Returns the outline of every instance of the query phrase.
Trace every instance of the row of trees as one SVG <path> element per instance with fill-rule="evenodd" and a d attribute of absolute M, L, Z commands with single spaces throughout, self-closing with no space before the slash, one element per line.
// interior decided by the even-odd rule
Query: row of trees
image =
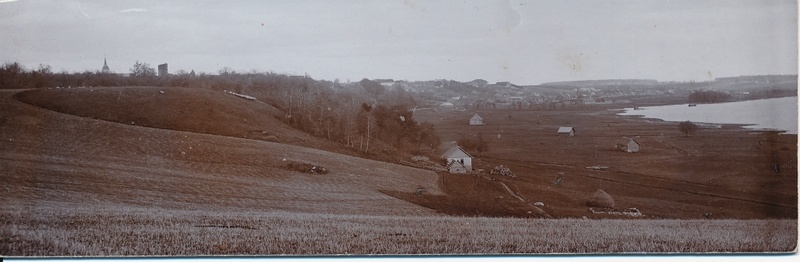
<path fill-rule="evenodd" d="M 137 61 L 130 69 L 130 74 L 127 75 L 87 71 L 76 73 L 70 73 L 66 72 L 54 73 L 49 65 L 41 65 L 36 69 L 27 69 L 18 63 L 7 63 L 0 67 L 0 88 L 5 89 L 23 89 L 53 87 L 103 86 L 139 86 L 143 85 L 160 86 L 173 86 L 177 84 L 180 79 L 157 77 L 156 70 L 146 63 Z"/>
<path fill-rule="evenodd" d="M 383 146 L 387 145 L 407 152 L 416 153 L 435 149 L 439 143 L 439 138 L 434 131 L 433 124 L 416 122 L 412 110 L 417 104 L 413 96 L 400 87 L 387 88 L 377 82 L 366 79 L 350 85 L 343 85 L 337 81 L 327 81 L 315 80 L 308 76 L 294 76 L 269 72 L 256 72 L 241 73 L 225 68 L 216 75 L 179 72 L 168 77 L 156 77 L 155 70 L 146 63 L 137 62 L 130 69 L 130 75 L 104 74 L 99 72 L 67 73 L 53 74 L 46 65 L 37 70 L 26 70 L 17 63 L 7 64 L 0 68 L 0 88 L 37 88 L 61 86 L 167 86 L 230 91 L 255 97 L 259 100 L 274 106 L 282 111 L 281 121 L 310 134 L 338 142 L 366 153 L 373 153 L 376 142 Z"/>
<path fill-rule="evenodd" d="M 714 103 L 725 102 L 730 101 L 731 97 L 729 94 L 723 92 L 715 91 L 694 91 L 689 95 L 688 100 L 689 103 Z"/>
<path fill-rule="evenodd" d="M 18 63 L 8 63 L 0 67 L 0 88 L 9 89 L 38 88 L 47 87 L 52 85 L 53 77 L 51 67 L 46 65 L 40 65 L 37 69 L 31 70 L 26 69 Z"/>

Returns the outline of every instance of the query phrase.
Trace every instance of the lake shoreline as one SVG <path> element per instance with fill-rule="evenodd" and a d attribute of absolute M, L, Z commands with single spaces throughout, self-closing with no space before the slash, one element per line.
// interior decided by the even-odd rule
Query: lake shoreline
<path fill-rule="evenodd" d="M 716 127 L 731 126 L 736 128 L 749 129 L 755 131 L 770 131 L 797 135 L 797 96 L 763 99 L 721 103 L 698 104 L 689 107 L 690 103 L 671 105 L 643 107 L 639 109 L 631 108 L 624 108 L 613 110 L 618 116 L 633 116 L 645 119 L 655 119 L 667 122 L 680 122 L 689 121 L 695 123 L 700 123 L 706 126 Z M 738 112 L 735 116 L 729 112 Z"/>

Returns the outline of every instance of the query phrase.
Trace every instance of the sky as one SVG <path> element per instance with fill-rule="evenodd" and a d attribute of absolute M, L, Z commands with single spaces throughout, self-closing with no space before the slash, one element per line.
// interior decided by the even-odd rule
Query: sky
<path fill-rule="evenodd" d="M 239 1 L 158 1 L 0 0 L 0 63 L 18 62 L 30 69 L 42 64 L 51 66 L 55 72 L 100 71 L 105 57 L 112 71 L 126 74 L 137 60 L 155 66 L 167 62 L 171 74 L 180 70 L 213 73 L 225 68 L 241 72 L 264 71 L 300 75 L 307 74 L 316 79 L 350 81 L 369 79 L 421 80 L 448 79 L 460 81 L 483 79 L 490 82 L 509 81 L 516 84 L 534 84 L 557 81 L 603 79 L 653 79 L 661 81 L 706 81 L 717 77 L 770 74 L 798 74 L 798 6 L 796 0 L 503 0 L 489 1 L 481 0 L 443 1 L 439 0 Z"/>

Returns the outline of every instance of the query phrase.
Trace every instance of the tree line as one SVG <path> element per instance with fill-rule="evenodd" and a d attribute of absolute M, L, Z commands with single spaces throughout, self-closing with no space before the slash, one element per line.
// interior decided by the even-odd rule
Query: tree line
<path fill-rule="evenodd" d="M 146 63 L 137 62 L 131 67 L 129 76 L 88 71 L 80 73 L 53 73 L 48 66 L 41 65 L 38 69 L 29 70 L 17 63 L 8 63 L 0 67 L 0 88 L 11 89 L 21 89 L 55 87 L 102 86 L 155 86 L 197 88 L 232 92 L 252 96 L 281 110 L 285 114 L 279 119 L 289 125 L 312 135 L 334 141 L 368 154 L 376 153 L 380 146 L 384 151 L 387 146 L 409 153 L 420 154 L 432 151 L 438 146 L 440 139 L 435 133 L 433 124 L 427 122 L 421 123 L 415 120 L 412 111 L 416 104 L 415 96 L 398 86 L 388 88 L 367 78 L 353 84 L 343 84 L 338 81 L 316 80 L 307 75 L 301 76 L 255 71 L 241 73 L 224 67 L 215 75 L 203 73 L 197 74 L 180 71 L 176 74 L 168 76 L 156 76 L 155 70 Z"/>

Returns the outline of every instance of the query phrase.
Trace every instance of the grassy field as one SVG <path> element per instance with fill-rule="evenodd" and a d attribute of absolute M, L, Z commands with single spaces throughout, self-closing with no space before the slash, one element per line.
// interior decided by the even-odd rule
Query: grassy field
<path fill-rule="evenodd" d="M 635 220 L 519 219 L 513 218 L 343 215 L 273 211 L 261 212 L 214 212 L 110 207 L 106 209 L 81 207 L 53 209 L 38 207 L 31 209 L 7 209 L 0 212 L 1 232 L 0 253 L 11 256 L 87 256 L 198 255 L 341 254 L 520 254 L 543 253 L 610 253 L 739 252 L 791 252 L 796 246 L 797 220 Z"/>
<path fill-rule="evenodd" d="M 244 124 L 236 108 L 246 100 L 222 94 L 214 109 L 230 113 L 214 118 L 218 125 L 207 132 L 164 126 L 150 127 L 91 118 L 104 112 L 108 118 L 128 109 L 129 104 L 91 106 L 95 96 L 104 97 L 104 89 L 89 89 L 59 97 L 80 105 L 80 112 L 60 109 L 74 115 L 55 112 L 15 100 L 16 90 L 0 91 L 0 203 L 0 256 L 214 255 L 321 254 L 424 254 L 670 252 L 784 252 L 794 250 L 797 240 L 796 199 L 796 165 L 789 164 L 777 174 L 762 172 L 762 164 L 750 161 L 742 171 L 711 172 L 707 178 L 694 177 L 703 170 L 713 170 L 713 166 L 687 167 L 695 155 L 720 160 L 714 143 L 691 145 L 693 137 L 713 137 L 704 130 L 687 139 L 671 135 L 635 156 L 613 151 L 576 149 L 587 145 L 605 147 L 610 137 L 581 138 L 580 134 L 571 141 L 524 139 L 512 144 L 502 139 L 549 133 L 549 128 L 515 124 L 511 120 L 534 121 L 536 114 L 513 115 L 490 151 L 478 155 L 477 164 L 485 168 L 497 163 L 507 165 L 519 175 L 515 178 L 443 174 L 301 146 L 315 139 L 292 133 L 281 137 L 298 138 L 277 143 L 222 132 Z M 598 121 L 596 128 L 613 118 L 622 126 L 639 130 L 641 136 L 658 141 L 647 133 L 666 132 L 667 125 L 656 122 L 641 128 L 642 119 L 620 119 L 595 111 L 578 111 L 574 115 L 539 116 L 541 125 L 556 126 L 558 121 Z M 584 202 L 599 187 L 613 196 L 621 208 L 638 207 L 646 217 L 630 219 L 590 213 Z M 755 150 L 729 156 L 733 159 L 751 159 L 753 152 L 784 153 L 783 139 L 797 138 L 759 133 L 746 143 Z M 143 88 L 126 88 L 123 93 L 155 96 L 176 93 L 182 94 L 161 102 L 179 104 L 181 97 L 189 97 L 196 103 L 217 98 L 201 91 Z M 177 118 L 147 115 L 183 111 L 166 105 L 151 105 L 138 110 L 152 125 L 175 123 Z M 457 112 L 448 113 L 437 127 L 447 139 L 458 135 Z M 738 140 L 742 135 L 737 128 L 722 128 L 721 139 Z M 588 158 L 591 164 L 620 163 L 603 172 L 584 169 Z M 486 134 L 505 112 L 486 115 Z M 326 174 L 297 169 L 314 165 L 328 169 Z M 244 115 L 257 115 L 270 111 L 244 108 Z M 765 177 L 759 181 L 747 177 L 747 169 Z M 247 120 L 266 125 L 278 125 L 270 120 Z M 536 208 L 557 219 L 530 219 L 544 216 Z M 715 214 L 708 219 L 702 215 L 710 209 Z M 560 184 L 552 183 L 557 176 L 564 176 Z M 536 146 L 556 151 L 525 149 Z M 538 201 L 546 203 L 540 208 L 531 204 Z M 685 166 L 646 170 L 673 165 Z M 579 127 L 579 133 L 592 129 Z"/>
<path fill-rule="evenodd" d="M 444 141 L 454 141 L 460 138 L 482 136 L 489 148 L 488 152 L 470 152 L 477 158 L 472 161 L 477 168 L 488 170 L 498 165 L 508 166 L 518 176 L 514 178 L 496 176 L 490 178 L 504 183 L 529 202 L 540 201 L 546 204 L 548 213 L 556 217 L 580 217 L 586 214 L 586 201 L 598 188 L 608 192 L 615 200 L 619 208 L 637 208 L 649 218 L 675 218 L 698 219 L 710 212 L 715 218 L 742 219 L 776 218 L 797 218 L 797 136 L 743 129 L 735 125 L 705 126 L 687 137 L 678 130 L 677 124 L 649 119 L 616 116 L 613 108 L 599 106 L 571 106 L 561 111 L 533 111 L 487 110 L 478 112 L 486 124 L 482 126 L 468 126 L 468 119 L 476 112 L 466 111 L 417 111 L 415 118 L 436 123 L 436 129 Z M 643 149 L 637 153 L 628 153 L 615 149 L 615 142 L 624 137 L 635 138 Z M 556 136 L 558 126 L 574 126 L 577 132 L 575 137 Z M 591 166 L 608 167 L 600 170 L 586 168 Z M 780 167 L 777 173 L 774 168 L 777 163 Z"/>

